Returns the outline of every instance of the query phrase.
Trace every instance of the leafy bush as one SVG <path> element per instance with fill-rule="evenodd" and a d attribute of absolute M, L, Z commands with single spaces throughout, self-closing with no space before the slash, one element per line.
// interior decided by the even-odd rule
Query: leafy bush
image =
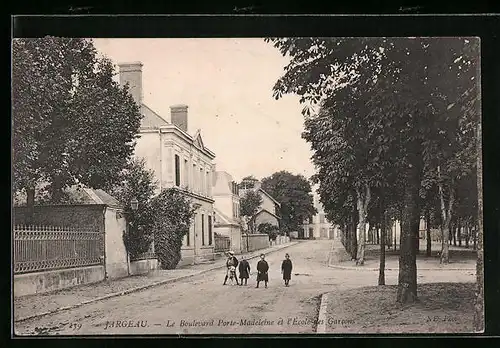
<path fill-rule="evenodd" d="M 185 235 L 189 232 L 189 228 L 193 219 L 195 210 L 191 205 L 190 200 L 181 192 L 175 188 L 164 189 L 157 197 L 154 197 L 151 203 L 151 211 L 154 212 L 155 220 L 153 227 L 153 231 L 156 255 L 160 263 L 161 269 L 174 269 L 178 264 L 181 258 L 181 253 L 182 241 Z"/>
<path fill-rule="evenodd" d="M 278 232 L 280 232 L 278 227 L 269 223 L 262 223 L 258 225 L 258 228 L 257 228 L 260 233 L 263 233 L 268 234 L 270 240 L 276 240 L 277 236 L 281 233 Z"/>
<path fill-rule="evenodd" d="M 133 159 L 128 164 L 126 168 L 120 173 L 120 184 L 111 189 L 110 194 L 118 200 L 123 205 L 126 215 L 128 227 L 123 237 L 125 246 L 131 257 L 136 256 L 149 250 L 153 239 L 153 226 L 155 219 L 155 213 L 152 208 L 151 204 L 151 200 L 154 195 L 157 184 L 152 171 L 147 169 L 144 159 Z M 132 211 L 130 202 L 132 198 L 136 198 L 138 202 L 138 210 Z"/>

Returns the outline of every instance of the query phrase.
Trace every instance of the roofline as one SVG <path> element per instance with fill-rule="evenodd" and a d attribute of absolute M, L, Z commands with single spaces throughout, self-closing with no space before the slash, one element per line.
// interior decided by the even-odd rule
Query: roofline
<path fill-rule="evenodd" d="M 281 220 L 281 218 L 275 214 L 271 212 L 266 209 L 263 209 L 261 210 L 254 215 L 253 217 L 255 217 L 261 213 L 264 212 L 266 212 L 277 218 L 279 220 Z"/>
<path fill-rule="evenodd" d="M 216 156 L 212 151 L 207 148 L 201 148 L 197 147 L 194 143 L 194 138 L 186 132 L 181 129 L 177 126 L 173 124 L 168 124 L 159 127 L 160 131 L 161 132 L 165 133 L 171 131 L 176 132 L 176 131 L 182 136 L 190 142 L 190 144 L 204 153 L 213 160 Z"/>
<path fill-rule="evenodd" d="M 276 204 L 280 207 L 281 207 L 281 204 L 272 197 L 271 195 L 261 188 L 258 189 L 261 191 L 266 195 Z"/>

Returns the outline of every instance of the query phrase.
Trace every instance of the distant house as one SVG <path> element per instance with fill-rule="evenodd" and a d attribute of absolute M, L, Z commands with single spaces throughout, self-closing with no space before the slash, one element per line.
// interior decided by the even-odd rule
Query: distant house
<path fill-rule="evenodd" d="M 326 212 L 325 214 L 324 208 L 319 199 L 319 195 L 316 191 L 318 187 L 314 187 L 312 197 L 313 195 L 313 204 L 317 211 L 317 214 L 313 216 L 303 224 L 303 231 L 299 231 L 299 238 L 314 239 L 331 239 L 340 238 L 340 231 L 337 226 L 330 223 L 326 217 Z"/>
<path fill-rule="evenodd" d="M 214 232 L 230 237 L 231 243 L 231 249 L 235 252 L 241 252 L 241 236 L 242 232 L 240 222 L 240 198 L 238 194 L 239 190 L 231 175 L 229 173 L 222 171 L 215 171 L 213 186 L 214 210 L 215 215 L 214 228 Z"/>
<path fill-rule="evenodd" d="M 215 154 L 205 146 L 199 129 L 192 137 L 188 132 L 188 106 L 184 105 L 171 106 L 171 123 L 167 122 L 164 118 L 143 103 L 142 80 L 142 63 L 138 62 L 119 64 L 120 80 L 121 85 L 129 84 L 130 93 L 140 108 L 143 117 L 135 150 L 135 156 L 144 158 L 149 168 L 153 170 L 159 183 L 159 190 L 166 188 L 175 187 L 179 188 L 192 200 L 194 205 L 198 208 L 192 225 L 183 242 L 181 265 L 213 257 L 213 236 L 214 200 L 212 194 L 212 186 Z"/>
<path fill-rule="evenodd" d="M 281 226 L 280 225 L 280 219 L 279 215 L 280 203 L 274 199 L 271 195 L 261 188 L 261 183 L 256 180 L 252 188 L 243 185 L 239 192 L 240 197 L 243 197 L 247 192 L 252 191 L 258 192 L 262 199 L 262 203 L 257 213 L 251 218 L 254 222 L 256 227 L 263 223 L 268 223 L 277 227 Z"/>

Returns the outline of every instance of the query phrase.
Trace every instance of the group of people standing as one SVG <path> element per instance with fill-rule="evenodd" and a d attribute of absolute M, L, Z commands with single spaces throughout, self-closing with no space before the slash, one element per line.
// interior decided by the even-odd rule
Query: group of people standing
<path fill-rule="evenodd" d="M 250 264 L 243 255 L 240 261 L 234 256 L 234 252 L 230 251 L 227 254 L 227 262 L 226 260 L 227 271 L 223 285 L 226 285 L 228 279 L 235 281 L 237 285 L 246 285 L 250 275 Z M 269 277 L 268 275 L 269 267 L 264 254 L 261 254 L 256 267 L 257 271 L 256 288 L 259 288 L 260 282 L 264 282 L 265 288 L 267 288 Z M 293 266 L 288 253 L 287 253 L 281 265 L 281 273 L 282 273 L 285 286 L 288 288 Z M 238 278 L 236 275 L 236 269 L 238 269 L 240 282 L 238 282 Z"/>

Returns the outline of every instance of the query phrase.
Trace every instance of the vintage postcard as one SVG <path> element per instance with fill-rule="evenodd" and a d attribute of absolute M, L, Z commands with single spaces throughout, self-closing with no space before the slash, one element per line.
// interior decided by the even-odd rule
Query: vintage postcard
<path fill-rule="evenodd" d="M 13 209 L 12 236 L 13 331 L 15 336 L 271 334 L 422 333 L 471 333 L 483 331 L 482 210 L 480 119 L 480 39 L 476 37 L 383 37 L 157 38 L 74 38 L 49 36 L 38 38 L 17 38 L 12 41 L 12 131 Z"/>

